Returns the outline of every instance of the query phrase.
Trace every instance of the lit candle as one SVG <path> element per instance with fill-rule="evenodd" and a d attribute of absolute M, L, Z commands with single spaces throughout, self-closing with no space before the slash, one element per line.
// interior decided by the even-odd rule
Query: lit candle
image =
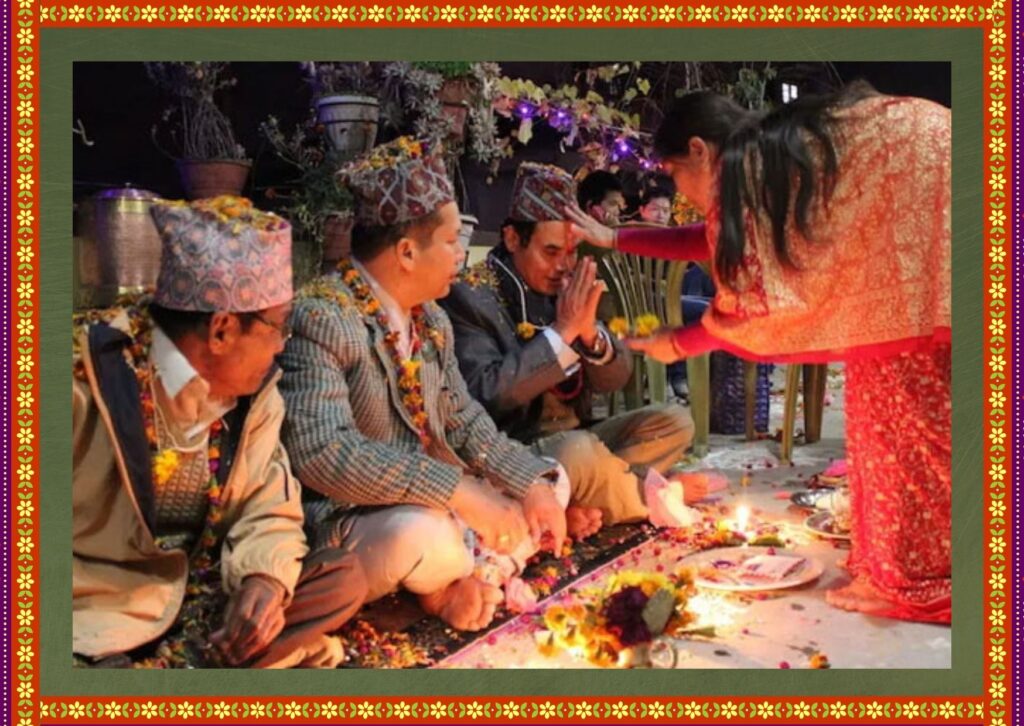
<path fill-rule="evenodd" d="M 747 525 L 748 525 L 750 514 L 750 508 L 746 505 L 740 505 L 736 511 L 736 523 L 738 532 L 746 536 Z"/>

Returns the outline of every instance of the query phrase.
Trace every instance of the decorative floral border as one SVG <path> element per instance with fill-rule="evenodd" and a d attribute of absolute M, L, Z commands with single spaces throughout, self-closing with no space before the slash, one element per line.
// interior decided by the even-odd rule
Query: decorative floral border
<path fill-rule="evenodd" d="M 1009 612 L 1012 589 L 1008 577 L 1012 501 L 1008 495 L 1012 469 L 1009 454 L 1011 388 L 1007 368 L 1020 363 L 1010 352 L 1013 304 L 1007 289 L 1011 275 L 1007 241 L 1012 206 L 1007 202 L 1011 176 L 1009 123 L 1011 73 L 1005 0 L 994 0 L 989 4 L 805 4 L 523 5 L 381 3 L 321 5 L 288 4 L 202 5 L 182 4 L 40 4 L 33 0 L 13 0 L 3 38 L 11 43 L 4 82 L 12 84 L 4 117 L 9 143 L 4 149 L 8 207 L 2 223 L 5 234 L 11 221 L 7 326 L 12 324 L 8 363 L 11 437 L 7 439 L 14 486 L 3 492 L 10 500 L 9 599 L 4 618 L 13 612 L 8 653 L 11 690 L 4 694 L 11 724 L 33 726 L 38 723 L 172 721 L 176 723 L 302 721 L 392 722 L 397 720 L 490 722 L 628 720 L 814 722 L 981 723 L 998 726 L 1011 722 L 1012 669 Z M 678 700 L 638 698 L 385 698 L 325 699 L 195 698 L 51 698 L 38 695 L 38 516 L 38 319 L 38 116 L 39 27 L 90 27 L 705 27 L 979 27 L 985 34 L 986 260 L 984 378 L 986 505 L 988 511 L 985 569 L 985 686 L 982 694 L 966 698 L 707 698 Z"/>
<path fill-rule="evenodd" d="M 39 5 L 39 22 L 48 26 L 85 25 L 110 26 L 122 23 L 131 26 L 193 25 L 254 26 L 356 25 L 389 27 L 394 26 L 546 26 L 584 27 L 653 25 L 663 27 L 695 26 L 700 27 L 766 25 L 810 25 L 863 27 L 867 25 L 917 26 L 993 24 L 1005 16 L 1002 2 L 982 5 L 895 4 L 839 5 L 820 4 L 782 5 L 711 4 L 613 5 L 595 3 L 588 5 L 502 5 L 496 4 L 446 5 L 387 3 L 314 5 L 288 3 L 284 4 L 219 5 L 163 4 L 93 6 L 86 4 Z"/>
<path fill-rule="evenodd" d="M 207 720 L 248 722 L 336 720 L 362 722 L 429 721 L 438 723 L 476 721 L 603 721 L 609 719 L 626 722 L 670 720 L 674 722 L 761 721 L 765 723 L 803 721 L 840 723 L 873 721 L 917 723 L 979 723 L 983 719 L 984 705 L 971 699 L 905 700 L 864 699 L 688 699 L 680 701 L 633 698 L 554 698 L 470 699 L 446 697 L 442 699 L 360 699 L 346 700 L 294 699 L 286 702 L 251 699 L 190 700 L 168 699 L 132 699 L 101 702 L 78 699 L 45 700 L 41 708 L 44 723 L 102 719 L 109 722 L 167 719 L 183 722 Z"/>

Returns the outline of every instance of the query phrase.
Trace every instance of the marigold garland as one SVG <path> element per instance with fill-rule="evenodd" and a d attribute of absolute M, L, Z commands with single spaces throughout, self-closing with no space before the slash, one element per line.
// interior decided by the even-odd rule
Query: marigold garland
<path fill-rule="evenodd" d="M 432 439 L 429 427 L 429 418 L 424 407 L 421 373 L 422 362 L 422 340 L 430 340 L 439 352 L 443 347 L 443 333 L 429 325 L 423 306 L 416 306 L 411 311 L 413 330 L 411 356 L 404 358 L 398 349 L 399 334 L 391 329 L 387 314 L 358 270 L 347 260 L 343 260 L 338 266 L 342 281 L 352 292 L 353 298 L 363 314 L 373 316 L 382 330 L 386 331 L 384 337 L 385 345 L 396 369 L 398 385 L 402 395 L 402 403 L 411 418 L 424 449 L 429 448 Z"/>
<path fill-rule="evenodd" d="M 218 479 L 220 465 L 223 422 L 217 419 L 210 426 L 207 453 L 209 475 L 206 492 L 208 505 L 202 532 L 190 558 L 187 597 L 178 618 L 181 628 L 177 635 L 164 639 L 158 647 L 156 657 L 145 660 L 135 665 L 142 668 L 194 667 L 187 645 L 205 641 L 210 629 L 207 620 L 212 616 L 210 603 L 223 596 L 216 578 L 215 549 L 219 541 L 218 530 L 223 517 L 222 489 Z M 145 294 L 119 298 L 117 307 L 74 316 L 73 321 L 76 330 L 98 322 L 110 322 L 121 308 L 126 314 L 132 341 L 125 351 L 126 361 L 135 374 L 139 391 L 144 430 L 149 446 L 154 487 L 165 485 L 177 470 L 180 460 L 177 452 L 171 449 L 160 450 L 155 427 L 155 404 L 152 393 L 152 369 L 150 360 L 153 326 L 147 310 L 149 296 Z M 76 376 L 84 379 L 84 370 L 80 360 L 76 360 Z M 165 543 L 155 536 L 155 543 L 162 548 Z M 204 648 L 215 661 L 217 655 Z"/>

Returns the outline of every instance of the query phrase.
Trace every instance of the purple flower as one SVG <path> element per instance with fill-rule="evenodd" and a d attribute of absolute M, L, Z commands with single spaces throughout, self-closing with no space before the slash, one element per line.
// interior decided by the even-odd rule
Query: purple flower
<path fill-rule="evenodd" d="M 609 630 L 615 633 L 622 646 L 626 647 L 641 643 L 650 641 L 652 636 L 643 618 L 643 611 L 648 599 L 640 587 L 634 586 L 628 586 L 615 593 L 606 600 L 603 613 L 608 623 Z"/>

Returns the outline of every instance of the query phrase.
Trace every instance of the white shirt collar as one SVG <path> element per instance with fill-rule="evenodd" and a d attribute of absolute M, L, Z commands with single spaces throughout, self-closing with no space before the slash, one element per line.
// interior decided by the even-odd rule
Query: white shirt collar
<path fill-rule="evenodd" d="M 187 359 L 170 339 L 159 327 L 154 324 L 150 357 L 157 370 L 157 376 L 169 398 L 174 399 L 193 379 L 197 378 L 205 384 L 205 382 Z"/>
<path fill-rule="evenodd" d="M 155 371 L 155 377 L 169 401 L 168 414 L 188 437 L 194 436 L 236 406 L 236 398 L 211 398 L 208 383 L 195 369 L 186 357 L 159 327 L 154 325 L 149 359 Z"/>
<path fill-rule="evenodd" d="M 358 260 L 352 259 L 353 265 L 370 287 L 374 295 L 384 310 L 388 318 L 389 328 L 399 336 L 399 351 L 405 359 L 411 356 L 411 326 L 412 320 L 411 313 L 405 311 L 401 307 L 388 292 L 366 269 Z"/>

